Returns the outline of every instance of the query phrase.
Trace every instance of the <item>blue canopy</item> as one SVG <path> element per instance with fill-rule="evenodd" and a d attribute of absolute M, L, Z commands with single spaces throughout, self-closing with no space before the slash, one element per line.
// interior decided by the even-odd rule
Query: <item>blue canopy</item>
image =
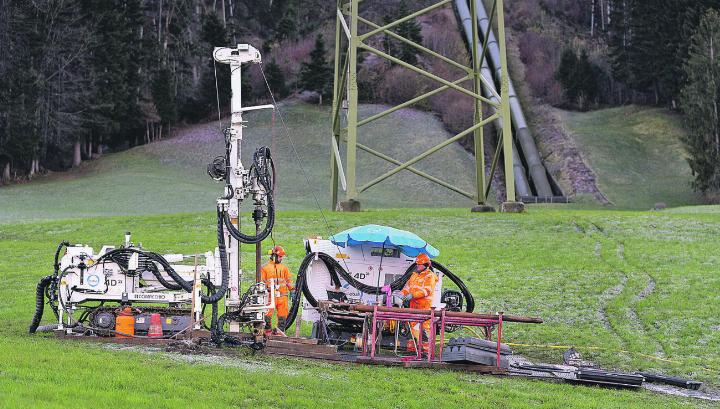
<path fill-rule="evenodd" d="M 410 257 L 414 257 L 421 253 L 427 254 L 431 258 L 437 257 L 440 251 L 413 233 L 385 226 L 371 224 L 352 228 L 336 234 L 329 238 L 335 244 L 341 247 L 369 244 L 392 246 L 398 247 L 402 253 Z"/>

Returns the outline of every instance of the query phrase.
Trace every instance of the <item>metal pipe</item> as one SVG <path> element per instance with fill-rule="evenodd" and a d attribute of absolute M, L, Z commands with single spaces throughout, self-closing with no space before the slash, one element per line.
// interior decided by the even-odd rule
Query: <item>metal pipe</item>
<path fill-rule="evenodd" d="M 347 308 L 352 311 L 363 312 L 383 312 L 403 314 L 428 315 L 431 310 L 377 306 L 373 306 L 358 304 L 334 303 L 333 306 L 339 308 Z M 464 312 L 450 311 L 445 312 L 446 317 L 497 320 L 499 319 L 500 314 L 481 314 Z M 509 315 L 502 314 L 502 320 L 506 322 L 535 323 L 541 323 L 544 321 L 540 318 Z M 434 310 L 434 315 L 439 317 L 442 313 L 441 310 Z"/>
<path fill-rule="evenodd" d="M 517 96 L 511 79 L 508 76 L 509 86 L 509 96 L 512 122 L 515 127 L 517 138 L 523 150 L 524 155 L 529 168 L 529 172 L 536 190 L 537 196 L 553 196 L 552 189 L 548 180 L 546 170 L 542 163 L 536 144 L 528 126 L 519 100 Z M 477 13 L 477 22 L 481 30 L 483 35 L 486 39 L 490 59 L 495 69 L 495 78 L 500 78 L 500 73 L 503 68 L 501 62 L 500 50 L 494 34 L 484 5 L 481 0 L 470 0 L 475 2 Z"/>
<path fill-rule="evenodd" d="M 519 156 L 517 148 L 513 139 L 512 144 L 512 154 L 514 174 L 515 188 L 517 196 L 532 196 L 532 192 L 527 178 L 526 173 Z M 482 83 L 484 92 L 489 99 L 491 99 L 498 107 L 500 101 L 492 79 L 493 75 L 487 63 L 487 59 L 482 58 L 482 64 L 480 68 L 480 74 L 483 79 Z M 458 14 L 465 33 L 468 44 L 472 46 L 473 42 L 472 26 L 473 22 L 468 5 L 466 0 L 456 0 L 455 3 Z M 502 119 L 499 117 L 494 123 L 498 135 L 503 135 L 503 130 Z M 480 50 L 475 50 L 478 55 L 485 54 Z M 497 112 L 494 106 L 490 105 L 491 110 Z M 498 138 L 498 143 L 501 143 L 500 138 Z"/>

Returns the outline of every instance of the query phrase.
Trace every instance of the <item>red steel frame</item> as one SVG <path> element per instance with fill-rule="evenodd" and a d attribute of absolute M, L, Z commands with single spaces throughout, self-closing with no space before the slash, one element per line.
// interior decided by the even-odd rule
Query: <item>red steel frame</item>
<path fill-rule="evenodd" d="M 367 356 L 368 337 L 370 334 L 370 358 L 374 360 L 377 349 L 377 332 L 378 322 L 393 320 L 398 322 L 419 323 L 430 320 L 431 326 L 429 340 L 431 346 L 427 361 L 432 363 L 435 359 L 435 343 L 438 323 L 440 326 L 439 332 L 441 345 L 438 362 L 442 362 L 443 349 L 445 338 L 445 325 L 459 325 L 484 328 L 487 339 L 490 339 L 493 328 L 497 326 L 496 366 L 500 366 L 503 313 L 498 313 L 496 318 L 456 317 L 446 315 L 444 307 L 441 311 L 440 317 L 435 316 L 435 310 L 428 310 L 428 315 L 397 312 L 378 311 L 375 305 L 371 314 L 372 320 L 372 328 L 371 332 L 364 324 L 362 339 L 363 350 L 362 355 Z M 415 359 L 422 360 L 422 342 L 416 346 L 417 355 Z"/>

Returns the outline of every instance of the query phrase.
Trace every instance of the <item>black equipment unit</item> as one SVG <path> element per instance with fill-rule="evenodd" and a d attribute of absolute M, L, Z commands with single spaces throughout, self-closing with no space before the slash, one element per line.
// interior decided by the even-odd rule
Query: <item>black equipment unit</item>
<path fill-rule="evenodd" d="M 450 339 L 448 344 L 443 350 L 443 361 L 451 363 L 478 364 L 492 366 L 496 366 L 497 362 L 497 342 L 471 337 L 464 338 L 454 338 Z M 501 343 L 500 350 L 500 368 L 509 368 L 509 358 L 513 353 L 509 346 Z"/>
<path fill-rule="evenodd" d="M 578 369 L 575 373 L 578 382 L 620 387 L 640 387 L 644 381 L 644 377 L 642 375 L 634 374 L 628 374 L 609 372 L 596 369 Z"/>

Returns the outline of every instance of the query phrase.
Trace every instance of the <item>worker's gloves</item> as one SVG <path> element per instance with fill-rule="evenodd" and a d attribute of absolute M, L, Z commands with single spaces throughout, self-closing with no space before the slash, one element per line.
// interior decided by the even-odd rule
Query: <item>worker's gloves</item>
<path fill-rule="evenodd" d="M 406 302 L 408 302 L 413 299 L 413 297 L 412 293 L 408 293 L 408 294 L 402 296 L 402 300 Z"/>
<path fill-rule="evenodd" d="M 292 290 L 289 292 L 289 296 L 291 300 L 295 298 L 295 295 L 296 291 L 294 290 Z"/>

